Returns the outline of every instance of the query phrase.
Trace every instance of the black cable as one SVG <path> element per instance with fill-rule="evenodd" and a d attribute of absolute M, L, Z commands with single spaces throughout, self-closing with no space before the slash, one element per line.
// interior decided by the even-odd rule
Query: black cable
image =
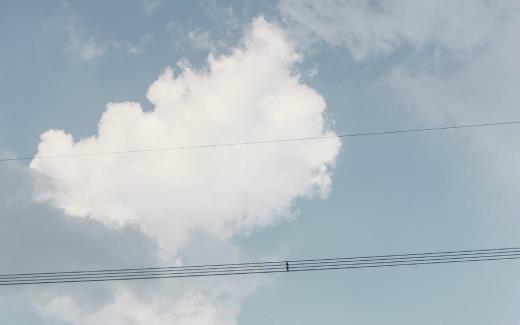
<path fill-rule="evenodd" d="M 7 276 L 0 278 L 0 283 L 16 280 L 48 279 L 56 279 L 79 278 L 83 279 L 100 277 L 121 277 L 119 276 L 131 277 L 143 275 L 150 275 L 177 274 L 209 274 L 221 272 L 232 272 L 253 271 L 269 269 L 277 269 L 281 267 L 281 262 L 276 265 L 271 265 L 251 267 L 236 267 L 213 269 L 204 269 L 182 270 L 171 270 L 167 269 L 152 271 L 146 271 L 140 272 L 136 271 L 132 272 L 109 273 L 87 274 L 52 275 L 34 276 L 12 276 L 14 277 Z"/>
<path fill-rule="evenodd" d="M 280 139 L 249 141 L 216 144 L 196 145 L 179 146 L 173 147 L 147 148 L 129 150 L 98 152 L 41 156 L 31 156 L 21 157 L 1 158 L 0 162 L 40 159 L 72 158 L 77 157 L 95 156 L 139 153 L 148 152 L 167 151 L 197 149 L 224 147 L 274 143 L 293 142 L 339 138 L 359 137 L 383 135 L 414 133 L 459 129 L 496 126 L 513 125 L 520 124 L 520 121 L 504 121 L 502 122 L 471 124 L 464 124 L 438 127 L 392 130 L 355 133 L 351 133 L 331 135 L 311 137 L 292 138 Z"/>
<path fill-rule="evenodd" d="M 305 260 L 300 260 L 288 261 L 293 265 L 311 264 L 315 262 L 326 263 L 335 263 L 343 261 L 372 261 L 377 260 L 381 261 L 390 260 L 399 260 L 417 258 L 461 257 L 483 256 L 490 255 L 499 254 L 520 253 L 520 248 L 504 248 L 500 249 L 473 250 L 461 251 L 451 251 L 443 252 L 403 254 L 393 255 L 365 256 L 358 257 L 338 258 L 311 259 Z"/>
<path fill-rule="evenodd" d="M 119 281 L 132 280 L 162 279 L 173 278 L 200 277 L 215 276 L 240 275 L 278 273 L 287 273 L 286 268 L 269 269 L 253 271 L 227 272 L 209 273 L 185 274 L 150 276 L 130 277 L 108 278 L 73 279 L 55 280 L 40 280 L 28 282 L 19 282 L 1 283 L 0 286 L 11 285 L 38 284 L 49 284 L 66 283 L 89 282 Z M 488 261 L 507 260 L 520 259 L 520 255 L 515 257 L 508 257 L 473 259 L 455 260 L 447 261 L 443 260 L 439 261 L 429 261 L 402 263 L 381 263 L 364 265 L 330 266 L 319 268 L 303 268 L 291 269 L 291 272 L 316 271 L 350 269 L 387 267 L 423 265 L 435 264 L 458 263 L 471 262 Z"/>
<path fill-rule="evenodd" d="M 50 277 L 84 275 L 94 275 L 125 274 L 140 273 L 161 272 L 212 271 L 235 269 L 266 267 L 267 266 L 276 266 L 286 262 L 276 261 L 267 261 L 265 262 L 231 263 L 225 264 L 214 264 L 187 266 L 154 267 L 140 268 L 107 269 L 95 270 L 72 271 L 50 272 L 26 273 L 0 274 L 0 280 L 3 279 L 27 277 Z M 328 263 L 336 263 L 348 261 L 358 262 L 359 261 L 374 261 L 397 260 L 416 258 L 462 257 L 466 256 L 471 257 L 476 255 L 480 256 L 494 254 L 492 255 L 501 254 L 520 253 L 520 248 L 513 247 L 509 248 L 487 249 L 476 250 L 454 251 L 429 252 L 405 254 L 366 256 L 335 258 L 308 259 L 292 260 L 287 260 L 292 265 L 311 265 L 315 263 L 325 264 Z"/>
<path fill-rule="evenodd" d="M 294 270 L 299 268 L 304 269 L 310 269 L 314 268 L 321 269 L 331 267 L 341 267 L 371 265 L 383 265 L 387 264 L 398 265 L 407 265 L 407 263 L 423 262 L 442 261 L 448 262 L 453 261 L 463 261 L 468 260 L 468 261 L 493 259 L 510 258 L 520 258 L 520 252 L 515 254 L 509 254 L 489 255 L 481 256 L 477 255 L 464 257 L 442 258 L 433 258 L 429 257 L 421 258 L 414 258 L 402 260 L 395 260 L 395 259 L 383 261 L 372 261 L 352 262 L 320 263 L 316 263 L 309 265 L 297 265 L 291 264 L 291 269 Z"/>
<path fill-rule="evenodd" d="M 104 271 L 84 271 L 62 272 L 30 273 L 6 274 L 0 275 L 0 286 L 31 284 L 45 284 L 126 280 L 135 280 L 215 276 L 273 273 L 366 268 L 455 263 L 520 259 L 520 248 L 502 248 L 498 249 L 473 250 L 427 253 L 340 258 L 332 258 L 322 259 L 269 262 L 204 265 L 184 267 L 154 268 L 132 269 L 131 273 L 126 269 L 120 269 L 121 273 L 113 273 L 118 270 L 112 269 L 109 274 Z M 99 272 L 94 274 L 84 272 Z"/>
<path fill-rule="evenodd" d="M 167 270 L 178 270 L 182 271 L 185 270 L 189 271 L 195 269 L 207 269 L 232 268 L 240 268 L 246 266 L 252 266 L 250 267 L 278 264 L 281 262 L 267 261 L 269 262 L 236 263 L 220 264 L 197 265 L 193 266 L 180 266 L 158 267 L 134 268 L 110 269 L 75 271 L 49 272 L 23 273 L 4 274 L 0 274 L 0 279 L 8 277 L 38 276 L 48 276 L 55 275 L 59 276 L 63 275 L 90 274 L 130 273 L 141 272 L 151 272 Z"/>
<path fill-rule="evenodd" d="M 460 263 L 471 262 L 487 261 L 510 260 L 515 260 L 520 259 L 520 256 L 517 255 L 513 257 L 484 258 L 480 259 L 468 259 L 445 261 L 446 260 L 436 261 L 410 262 L 411 263 L 382 263 L 366 265 L 360 265 L 331 267 L 327 266 L 322 268 L 311 268 L 293 269 L 290 271 L 318 271 L 331 270 L 352 269 L 365 268 L 384 267 L 407 266 L 421 265 L 438 264 Z"/>
<path fill-rule="evenodd" d="M 59 277 L 49 277 L 49 276 L 29 278 L 20 278 L 0 280 L 0 284 L 27 283 L 27 284 L 44 281 L 59 281 L 59 282 L 71 280 L 87 282 L 91 280 L 103 279 L 107 281 L 111 280 L 132 279 L 141 279 L 144 275 L 148 278 L 177 277 L 229 275 L 236 274 L 245 274 L 262 273 L 276 271 L 286 271 L 286 263 L 281 263 L 277 266 L 248 268 L 236 269 L 235 270 L 225 269 L 206 271 L 198 271 L 198 270 L 187 272 L 164 272 L 125 274 L 101 275 L 90 275 Z M 316 263 L 312 265 L 290 265 L 291 271 L 296 270 L 317 270 L 340 269 L 371 267 L 375 265 L 384 266 L 414 265 L 423 263 L 430 264 L 434 262 L 439 262 L 448 263 L 452 262 L 475 261 L 497 260 L 508 259 L 520 259 L 520 253 L 515 254 L 478 256 L 465 257 L 463 258 L 430 258 L 399 260 L 352 262 L 345 262 L 321 264 Z"/>

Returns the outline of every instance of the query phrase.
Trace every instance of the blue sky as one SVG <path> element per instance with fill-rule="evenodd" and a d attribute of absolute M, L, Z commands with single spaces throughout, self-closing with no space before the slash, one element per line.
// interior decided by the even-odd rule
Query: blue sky
<path fill-rule="evenodd" d="M 7 1 L 0 4 L 0 151 L 3 157 L 12 157 L 232 141 L 518 120 L 520 43 L 515 35 L 520 25 L 520 6 L 514 1 L 324 1 L 292 0 L 270 1 L 176 1 L 156 0 L 108 1 Z M 519 170 L 518 139 L 520 132 L 514 125 L 492 128 L 346 139 L 309 144 L 289 144 L 180 153 L 148 153 L 119 157 L 8 162 L 0 166 L 0 226 L 1 273 L 164 265 L 365 255 L 517 246 L 520 231 L 517 213 Z M 519 263 L 506 262 L 193 280 L 3 288 L 0 294 L 0 322 L 10 324 L 430 324 L 518 324 Z"/>

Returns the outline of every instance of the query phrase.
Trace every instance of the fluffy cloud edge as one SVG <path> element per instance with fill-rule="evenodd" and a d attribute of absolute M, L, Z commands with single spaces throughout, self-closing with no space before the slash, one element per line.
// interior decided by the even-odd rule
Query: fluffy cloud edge
<path fill-rule="evenodd" d="M 301 57 L 280 28 L 259 17 L 254 20 L 241 43 L 224 55 L 208 57 L 208 68 L 196 70 L 183 63 L 178 74 L 168 67 L 149 88 L 147 97 L 154 106 L 153 111 L 144 111 L 138 102 L 109 103 L 99 123 L 97 135 L 77 141 L 63 130 L 50 130 L 42 134 L 37 154 L 30 166 L 38 177 L 36 197 L 39 201 L 50 201 L 71 216 L 94 218 L 110 226 L 119 226 L 131 223 L 140 225 L 145 232 L 173 252 L 182 246 L 191 230 L 204 230 L 224 237 L 254 228 L 267 226 L 286 216 L 297 198 L 326 197 L 331 187 L 332 173 L 341 145 L 340 139 L 280 144 L 241 146 L 235 148 L 162 152 L 163 156 L 152 153 L 73 158 L 64 160 L 38 158 L 56 154 L 75 154 L 156 147 L 164 147 L 233 142 L 247 140 L 265 140 L 328 135 L 335 135 L 325 123 L 325 100 L 313 89 L 302 83 L 295 67 Z"/>

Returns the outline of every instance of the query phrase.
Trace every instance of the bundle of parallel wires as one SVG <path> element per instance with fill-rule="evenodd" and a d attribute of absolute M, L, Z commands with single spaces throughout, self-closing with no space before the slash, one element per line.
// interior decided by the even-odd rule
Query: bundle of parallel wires
<path fill-rule="evenodd" d="M 507 248 L 435 252 L 388 255 L 332 258 L 309 259 L 240 263 L 185 266 L 130 268 L 72 271 L 0 274 L 0 286 L 48 284 L 90 282 L 176 278 L 220 276 L 299 272 L 390 267 L 473 262 L 520 259 L 520 247 Z"/>

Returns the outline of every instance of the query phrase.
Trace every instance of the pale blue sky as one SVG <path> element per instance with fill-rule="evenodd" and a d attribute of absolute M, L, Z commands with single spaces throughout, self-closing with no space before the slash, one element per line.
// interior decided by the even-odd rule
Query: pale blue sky
<path fill-rule="evenodd" d="M 519 118 L 518 65 L 520 42 L 514 36 L 520 23 L 520 13 L 514 1 L 487 4 L 483 1 L 426 1 L 431 7 L 425 9 L 411 1 L 327 1 L 311 6 L 309 1 L 137 1 L 3 1 L 0 5 L 0 151 L 3 156 L 30 156 L 36 153 L 40 135 L 48 129 L 65 129 L 77 139 L 93 135 L 107 102 L 139 101 L 146 110 L 152 109 L 145 92 L 165 67 L 187 58 L 196 69 L 205 69 L 208 52 L 228 55 L 256 16 L 262 16 L 285 32 L 303 57 L 297 68 L 302 81 L 322 95 L 327 104 L 326 117 L 337 133 L 423 127 L 462 123 L 492 122 Z M 518 151 L 520 128 L 506 127 L 345 139 L 332 178 L 333 183 L 327 199 L 295 199 L 291 218 L 215 241 L 195 232 L 179 255 L 190 263 L 207 263 L 237 255 L 244 261 L 280 258 L 310 258 L 518 246 L 520 225 L 517 212 L 520 175 Z M 236 324 L 517 324 L 520 314 L 517 301 L 520 297 L 519 262 L 504 261 L 489 263 L 292 274 L 262 278 L 246 297 L 230 297 L 216 312 L 238 308 Z M 109 227 L 93 219 L 73 218 L 49 203 L 33 201 L 34 180 L 26 162 L 0 165 L 0 229 L 1 273 L 105 267 L 145 266 L 157 263 L 157 243 L 135 226 Z M 0 324 L 92 324 L 78 319 L 63 319 L 42 311 L 43 300 L 59 295 L 77 297 L 91 314 L 109 304 L 119 284 L 90 284 L 0 289 Z M 159 282 L 179 294 L 204 281 Z M 130 284 L 131 289 L 151 297 L 158 283 Z"/>

